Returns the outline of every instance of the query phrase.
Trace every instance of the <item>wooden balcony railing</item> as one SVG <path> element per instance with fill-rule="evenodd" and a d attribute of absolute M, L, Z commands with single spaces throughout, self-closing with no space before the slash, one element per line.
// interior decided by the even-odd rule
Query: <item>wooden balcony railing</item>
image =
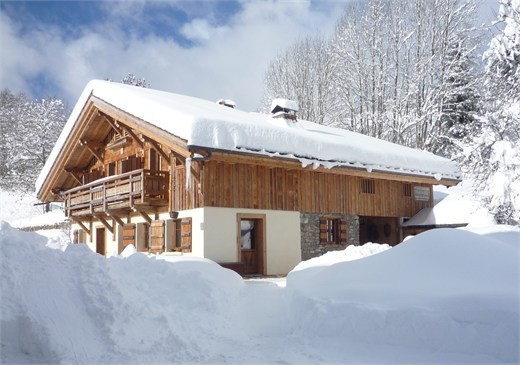
<path fill-rule="evenodd" d="M 164 206 L 168 204 L 168 191 L 169 179 L 168 172 L 160 171 L 152 171 L 144 169 L 140 169 L 119 175 L 102 178 L 92 182 L 69 190 L 64 192 L 66 216 L 83 216 L 120 210 L 131 209 L 139 206 L 143 207 L 152 206 Z"/>

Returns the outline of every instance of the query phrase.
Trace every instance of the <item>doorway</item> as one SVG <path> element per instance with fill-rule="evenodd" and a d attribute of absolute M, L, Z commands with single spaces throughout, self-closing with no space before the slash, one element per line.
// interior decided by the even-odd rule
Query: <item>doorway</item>
<path fill-rule="evenodd" d="M 237 235 L 239 258 L 239 262 L 244 266 L 244 275 L 258 274 L 265 275 L 265 215 L 237 214 Z"/>
<path fill-rule="evenodd" d="M 100 254 L 104 256 L 105 256 L 106 252 L 105 243 L 105 228 L 97 228 L 96 231 L 96 253 Z"/>
<path fill-rule="evenodd" d="M 394 246 L 400 242 L 399 219 L 394 217 L 377 217 L 359 216 L 359 237 L 360 245 L 369 242 L 384 244 L 385 243 Z"/>

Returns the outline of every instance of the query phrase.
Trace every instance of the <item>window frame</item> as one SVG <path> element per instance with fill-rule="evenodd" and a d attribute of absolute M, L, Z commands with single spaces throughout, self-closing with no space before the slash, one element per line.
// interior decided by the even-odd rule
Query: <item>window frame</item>
<path fill-rule="evenodd" d="M 319 220 L 319 242 L 320 246 L 347 246 L 347 220 L 339 217 L 322 216 Z"/>

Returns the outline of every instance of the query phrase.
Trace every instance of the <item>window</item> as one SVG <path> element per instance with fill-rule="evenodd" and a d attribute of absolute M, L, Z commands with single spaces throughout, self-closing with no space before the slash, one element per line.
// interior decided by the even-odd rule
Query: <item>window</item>
<path fill-rule="evenodd" d="M 403 183 L 402 186 L 402 195 L 406 197 L 411 197 L 412 195 L 412 185 L 409 183 Z"/>
<path fill-rule="evenodd" d="M 133 156 L 129 156 L 128 159 L 124 160 L 121 161 L 121 173 L 125 173 L 143 168 L 142 158 L 135 155 Z"/>
<path fill-rule="evenodd" d="M 240 221 L 241 227 L 240 226 L 241 232 L 241 236 L 240 241 L 241 245 L 241 249 L 256 249 L 255 230 L 255 220 L 250 220 L 244 219 Z"/>
<path fill-rule="evenodd" d="M 74 244 L 85 243 L 85 241 L 84 232 L 80 229 L 78 229 L 73 231 L 73 242 Z"/>
<path fill-rule="evenodd" d="M 361 192 L 364 193 L 371 194 L 375 194 L 375 180 L 371 179 L 361 179 Z"/>
<path fill-rule="evenodd" d="M 152 147 L 149 151 L 149 170 L 152 171 L 160 171 L 161 169 L 161 157 Z"/>
<path fill-rule="evenodd" d="M 112 162 L 108 164 L 108 175 L 106 176 L 113 176 L 117 174 L 116 171 L 116 162 Z"/>
<path fill-rule="evenodd" d="M 173 238 L 173 242 L 171 250 L 179 252 L 192 252 L 192 221 L 191 216 L 187 218 L 175 219 L 174 221 Z"/>
<path fill-rule="evenodd" d="M 346 245 L 347 241 L 347 225 L 346 220 L 338 218 L 333 218 L 321 217 L 320 220 L 320 225 L 319 236 L 320 244 L 325 245 Z"/>

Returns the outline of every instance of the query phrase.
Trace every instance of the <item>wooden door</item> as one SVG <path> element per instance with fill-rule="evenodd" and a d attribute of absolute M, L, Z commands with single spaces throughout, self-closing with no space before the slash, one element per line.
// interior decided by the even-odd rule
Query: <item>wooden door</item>
<path fill-rule="evenodd" d="M 260 218 L 242 217 L 238 221 L 239 241 L 240 257 L 240 261 L 244 266 L 244 274 L 264 274 L 264 219 Z"/>
<path fill-rule="evenodd" d="M 100 254 L 104 256 L 105 256 L 106 252 L 105 241 L 105 228 L 97 228 L 96 231 L 96 253 Z"/>

